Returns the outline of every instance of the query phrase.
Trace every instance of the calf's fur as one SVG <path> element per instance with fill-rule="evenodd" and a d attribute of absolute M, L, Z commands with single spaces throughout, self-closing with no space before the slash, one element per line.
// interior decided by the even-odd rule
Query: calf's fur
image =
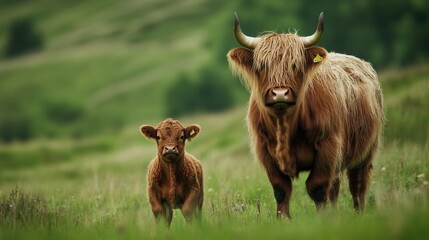
<path fill-rule="evenodd" d="M 148 125 L 143 125 L 139 128 L 143 135 L 150 139 L 156 140 L 158 149 L 157 155 L 151 162 L 148 168 L 147 183 L 148 196 L 154 216 L 156 220 L 164 219 L 169 227 L 171 223 L 173 214 L 173 209 L 177 208 L 180 209 L 187 222 L 191 222 L 195 218 L 200 219 L 203 202 L 203 171 L 201 163 L 193 156 L 189 154 L 185 151 L 185 141 L 193 139 L 200 131 L 199 125 L 191 125 L 186 128 L 182 126 L 180 122 L 169 118 L 159 123 L 156 128 Z"/>

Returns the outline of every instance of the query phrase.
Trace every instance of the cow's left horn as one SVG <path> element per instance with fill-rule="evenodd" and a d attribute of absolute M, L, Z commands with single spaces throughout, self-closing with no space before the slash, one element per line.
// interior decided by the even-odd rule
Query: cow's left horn
<path fill-rule="evenodd" d="M 311 36 L 301 37 L 302 41 L 304 42 L 304 46 L 307 47 L 309 47 L 315 45 L 320 39 L 324 29 L 323 20 L 323 12 L 321 12 L 319 16 L 318 24 L 316 32 L 312 35 Z"/>
<path fill-rule="evenodd" d="M 242 31 L 240 27 L 239 20 L 236 12 L 234 12 L 234 30 L 235 36 L 237 40 L 242 46 L 250 49 L 254 49 L 259 41 L 260 41 L 260 37 L 250 37 L 245 35 Z"/>

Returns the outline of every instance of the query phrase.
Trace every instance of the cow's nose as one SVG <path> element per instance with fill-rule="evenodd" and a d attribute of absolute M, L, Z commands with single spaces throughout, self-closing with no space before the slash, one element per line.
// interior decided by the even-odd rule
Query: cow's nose
<path fill-rule="evenodd" d="M 164 152 L 165 154 L 176 153 L 176 147 L 174 146 L 165 146 L 164 148 Z"/>
<path fill-rule="evenodd" d="M 296 98 L 294 93 L 292 89 L 287 87 L 275 87 L 268 90 L 265 95 L 265 105 L 268 106 L 275 106 L 273 105 L 279 106 L 283 106 L 284 108 L 284 104 L 291 105 L 295 104 Z"/>
<path fill-rule="evenodd" d="M 280 101 L 286 101 L 289 90 L 288 88 L 273 88 L 271 91 L 271 93 L 273 100 L 277 102 Z"/>

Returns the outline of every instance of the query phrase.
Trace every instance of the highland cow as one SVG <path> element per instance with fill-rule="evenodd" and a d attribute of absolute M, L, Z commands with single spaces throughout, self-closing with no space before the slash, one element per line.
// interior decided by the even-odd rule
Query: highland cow
<path fill-rule="evenodd" d="M 148 195 L 154 216 L 156 220 L 164 219 L 169 227 L 171 223 L 173 214 L 173 209 L 178 208 L 180 209 L 187 222 L 191 222 L 195 218 L 200 219 L 203 202 L 203 170 L 201 164 L 196 158 L 185 151 L 185 141 L 193 139 L 200 131 L 199 125 L 191 125 L 186 128 L 182 126 L 180 122 L 170 119 L 166 119 L 158 124 L 156 128 L 148 125 L 144 125 L 140 127 L 141 132 L 149 139 L 155 139 L 158 147 L 157 155 L 151 162 L 148 168 L 148 174 L 147 178 L 148 188 Z"/>
<path fill-rule="evenodd" d="M 250 98 L 247 119 L 252 144 L 258 159 L 265 170 L 272 186 L 277 204 L 277 218 L 290 218 L 289 203 L 292 190 L 292 180 L 302 171 L 310 171 L 306 184 L 307 193 L 315 203 L 317 209 L 323 208 L 330 201 L 335 204 L 338 196 L 340 184 L 340 174 L 346 169 L 354 206 L 357 211 L 363 211 L 370 178 L 370 172 L 375 154 L 380 143 L 380 135 L 384 120 L 382 91 L 375 71 L 370 64 L 353 56 L 335 53 L 329 53 L 323 48 L 315 46 L 323 32 L 323 13 L 320 13 L 317 31 L 311 36 L 301 37 L 294 33 L 279 34 L 270 33 L 257 37 L 246 36 L 241 30 L 237 16 L 235 13 L 235 37 L 244 48 L 237 48 L 230 50 L 227 56 L 232 72 L 240 77 L 250 92 Z"/>

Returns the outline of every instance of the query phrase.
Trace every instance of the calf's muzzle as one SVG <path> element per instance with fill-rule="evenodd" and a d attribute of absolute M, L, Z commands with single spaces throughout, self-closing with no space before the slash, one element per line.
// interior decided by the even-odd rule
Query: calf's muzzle
<path fill-rule="evenodd" d="M 178 154 L 177 148 L 174 146 L 165 146 L 163 150 L 163 155 L 172 154 Z"/>

